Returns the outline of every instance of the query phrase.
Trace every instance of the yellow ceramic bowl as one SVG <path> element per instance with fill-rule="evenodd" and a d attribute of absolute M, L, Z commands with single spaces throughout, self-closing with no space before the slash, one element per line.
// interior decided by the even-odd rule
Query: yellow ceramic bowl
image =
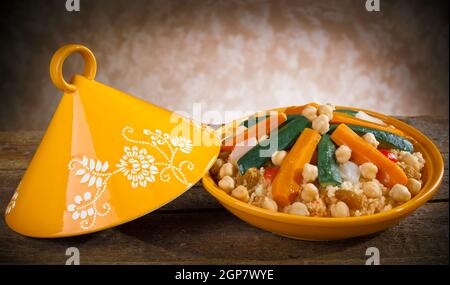
<path fill-rule="evenodd" d="M 432 141 L 416 129 L 394 118 L 370 111 L 347 107 L 336 107 L 343 109 L 361 110 L 386 122 L 403 131 L 405 135 L 413 138 L 415 150 L 421 152 L 426 162 L 423 172 L 423 186 L 421 192 L 408 202 L 386 212 L 367 216 L 343 218 L 305 217 L 281 213 L 274 213 L 240 201 L 228 195 L 218 187 L 209 174 L 205 175 L 202 181 L 205 188 L 211 194 L 229 211 L 246 222 L 259 228 L 287 237 L 306 240 L 334 240 L 366 235 L 383 230 L 397 223 L 431 198 L 440 186 L 443 177 L 444 167 L 442 156 L 438 149 Z M 286 107 L 272 110 L 284 111 Z"/>

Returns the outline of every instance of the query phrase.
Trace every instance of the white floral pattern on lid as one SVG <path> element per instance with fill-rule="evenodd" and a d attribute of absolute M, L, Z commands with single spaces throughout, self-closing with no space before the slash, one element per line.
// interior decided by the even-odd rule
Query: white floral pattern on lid
<path fill-rule="evenodd" d="M 6 211 L 5 209 L 5 214 L 7 215 L 11 213 L 11 211 L 15 208 L 17 199 L 19 195 L 19 192 L 16 191 L 13 195 L 11 199 L 11 200 L 7 206 Z"/>
<path fill-rule="evenodd" d="M 71 217 L 72 217 L 73 220 L 78 220 L 76 219 L 81 218 L 83 220 L 94 215 L 94 208 L 90 205 L 86 206 L 88 207 L 81 208 L 76 206 L 79 205 L 83 202 L 88 202 L 92 197 L 90 192 L 85 192 L 83 196 L 78 195 L 74 197 L 74 203 L 68 205 L 67 208 L 68 211 L 73 213 Z"/>
<path fill-rule="evenodd" d="M 155 182 L 155 177 L 154 175 L 158 174 L 158 168 L 154 165 L 155 159 L 152 155 L 148 155 L 146 148 L 139 149 L 135 146 L 132 147 L 125 147 L 124 150 L 125 153 L 120 160 L 120 163 L 116 164 L 119 169 L 131 182 L 133 188 L 137 188 L 139 185 L 143 187 L 147 187 L 147 182 Z"/>
<path fill-rule="evenodd" d="M 130 182 L 132 188 L 148 188 L 149 184 L 154 183 L 158 178 L 162 182 L 168 182 L 173 178 L 187 186 L 191 184 L 186 177 L 184 171 L 186 170 L 193 171 L 194 165 L 190 160 L 184 160 L 175 165 L 175 158 L 178 152 L 188 154 L 192 152 L 193 145 L 191 140 L 181 136 L 172 136 L 157 129 L 153 131 L 144 128 L 143 132 L 144 136 L 148 137 L 148 140 L 139 140 L 129 137 L 134 133 L 134 129 L 127 126 L 122 131 L 122 137 L 133 146 L 124 146 L 124 152 L 113 171 L 109 170 L 110 163 L 106 161 L 97 160 L 83 155 L 81 159 L 77 158 L 72 158 L 68 165 L 69 170 L 74 171 L 75 176 L 81 177 L 79 182 L 88 188 L 95 188 L 94 192 L 86 191 L 84 193 L 75 195 L 73 202 L 68 204 L 66 209 L 70 215 L 71 219 L 75 221 L 80 221 L 80 227 L 83 229 L 89 229 L 94 225 L 98 217 L 109 215 L 112 206 L 107 202 L 103 202 L 99 210 L 97 205 L 99 201 L 103 196 L 106 190 L 109 179 L 114 175 L 121 172 Z M 156 156 L 162 157 L 158 162 Z"/>
<path fill-rule="evenodd" d="M 170 139 L 170 141 L 174 147 L 179 147 L 180 151 L 185 153 L 188 154 L 192 151 L 192 141 L 189 139 L 185 139 L 187 138 L 183 137 L 177 136 L 179 137 L 174 137 Z"/>
<path fill-rule="evenodd" d="M 88 187 L 94 186 L 94 183 L 97 187 L 101 187 L 103 181 L 103 177 L 102 173 L 104 173 L 108 170 L 109 166 L 107 161 L 103 163 L 99 160 L 96 161 L 85 156 L 84 155 L 81 164 L 84 167 L 77 170 L 75 175 L 82 176 L 80 183 L 88 183 Z"/>

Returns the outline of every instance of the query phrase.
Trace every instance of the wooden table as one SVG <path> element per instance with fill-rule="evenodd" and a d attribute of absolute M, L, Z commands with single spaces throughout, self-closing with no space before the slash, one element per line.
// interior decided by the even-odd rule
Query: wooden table
<path fill-rule="evenodd" d="M 24 237 L 14 233 L 5 225 L 4 218 L 0 219 L 0 264 L 18 263 L 23 264 L 64 264 L 66 259 L 65 252 L 68 247 L 76 247 L 80 250 L 81 264 L 109 264 L 113 263 L 142 264 L 364 264 L 366 259 L 365 253 L 368 247 L 376 247 L 380 250 L 381 264 L 448 264 L 449 235 L 448 150 L 449 121 L 445 118 L 427 117 L 411 117 L 402 119 L 421 130 L 433 140 L 440 149 L 445 160 L 445 174 L 442 186 L 433 198 L 397 225 L 383 232 L 364 237 L 340 241 L 320 242 L 312 242 L 287 239 L 253 227 L 241 221 L 228 212 L 198 184 L 175 201 L 155 212 L 119 227 L 84 236 L 60 239 L 36 239 Z M 22 176 L 44 132 L 0 132 L 0 207 L 2 216 L 7 204 Z"/>

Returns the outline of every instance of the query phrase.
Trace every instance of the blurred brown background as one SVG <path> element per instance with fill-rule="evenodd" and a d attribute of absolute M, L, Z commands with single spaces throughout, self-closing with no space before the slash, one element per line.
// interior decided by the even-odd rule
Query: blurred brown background
<path fill-rule="evenodd" d="M 81 12 L 66 12 L 64 0 L 32 0 L 2 4 L 0 69 L 0 130 L 45 129 L 62 94 L 50 82 L 48 68 L 51 56 L 56 49 L 67 43 L 83 43 L 93 50 L 98 60 L 97 80 L 169 109 L 191 111 L 193 103 L 202 103 L 203 110 L 237 110 L 250 111 L 313 101 L 357 106 L 397 115 L 416 115 L 427 114 L 448 116 L 449 100 L 449 42 L 448 1 L 419 1 L 381 0 L 381 12 L 366 12 L 365 0 L 273 1 L 169 1 L 119 0 L 81 0 Z M 81 59 L 72 57 L 65 66 L 66 78 L 82 69 Z"/>

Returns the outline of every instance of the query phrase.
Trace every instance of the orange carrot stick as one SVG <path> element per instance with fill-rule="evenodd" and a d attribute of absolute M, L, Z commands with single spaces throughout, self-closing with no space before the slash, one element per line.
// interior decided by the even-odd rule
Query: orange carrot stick
<path fill-rule="evenodd" d="M 332 134 L 331 138 L 337 145 L 347 145 L 352 151 L 351 159 L 359 165 L 367 162 L 371 162 L 377 166 L 378 170 L 377 178 L 381 183 L 390 188 L 397 184 L 407 185 L 407 177 L 403 170 L 374 147 L 363 139 L 346 125 L 341 123 Z"/>
<path fill-rule="evenodd" d="M 302 173 L 305 163 L 309 163 L 318 144 L 322 136 L 316 131 L 309 128 L 306 128 L 302 133 L 284 160 L 279 171 L 272 184 L 272 197 L 277 202 L 280 207 L 284 207 L 290 204 L 295 198 L 301 190 Z"/>
<path fill-rule="evenodd" d="M 232 136 L 224 140 L 222 146 L 221 151 L 230 151 L 234 149 L 236 145 L 245 145 L 249 140 L 260 139 L 264 135 L 269 135 L 270 131 L 278 127 L 282 123 L 286 120 L 286 115 L 283 113 L 279 113 L 276 115 L 272 115 L 260 122 L 252 126 L 236 136 Z"/>
<path fill-rule="evenodd" d="M 330 123 L 335 124 L 341 124 L 341 123 L 361 126 L 371 128 L 388 132 L 396 134 L 402 136 L 404 136 L 404 134 L 401 130 L 390 127 L 383 125 L 367 121 L 357 118 L 354 117 L 344 113 L 334 112 L 333 117 Z"/>
<path fill-rule="evenodd" d="M 290 115 L 295 114 L 302 114 L 303 111 L 305 107 L 309 106 L 313 106 L 317 108 L 317 110 L 320 106 L 319 104 L 315 103 L 310 103 L 300 106 L 296 106 L 288 107 L 285 111 L 285 113 Z"/>

